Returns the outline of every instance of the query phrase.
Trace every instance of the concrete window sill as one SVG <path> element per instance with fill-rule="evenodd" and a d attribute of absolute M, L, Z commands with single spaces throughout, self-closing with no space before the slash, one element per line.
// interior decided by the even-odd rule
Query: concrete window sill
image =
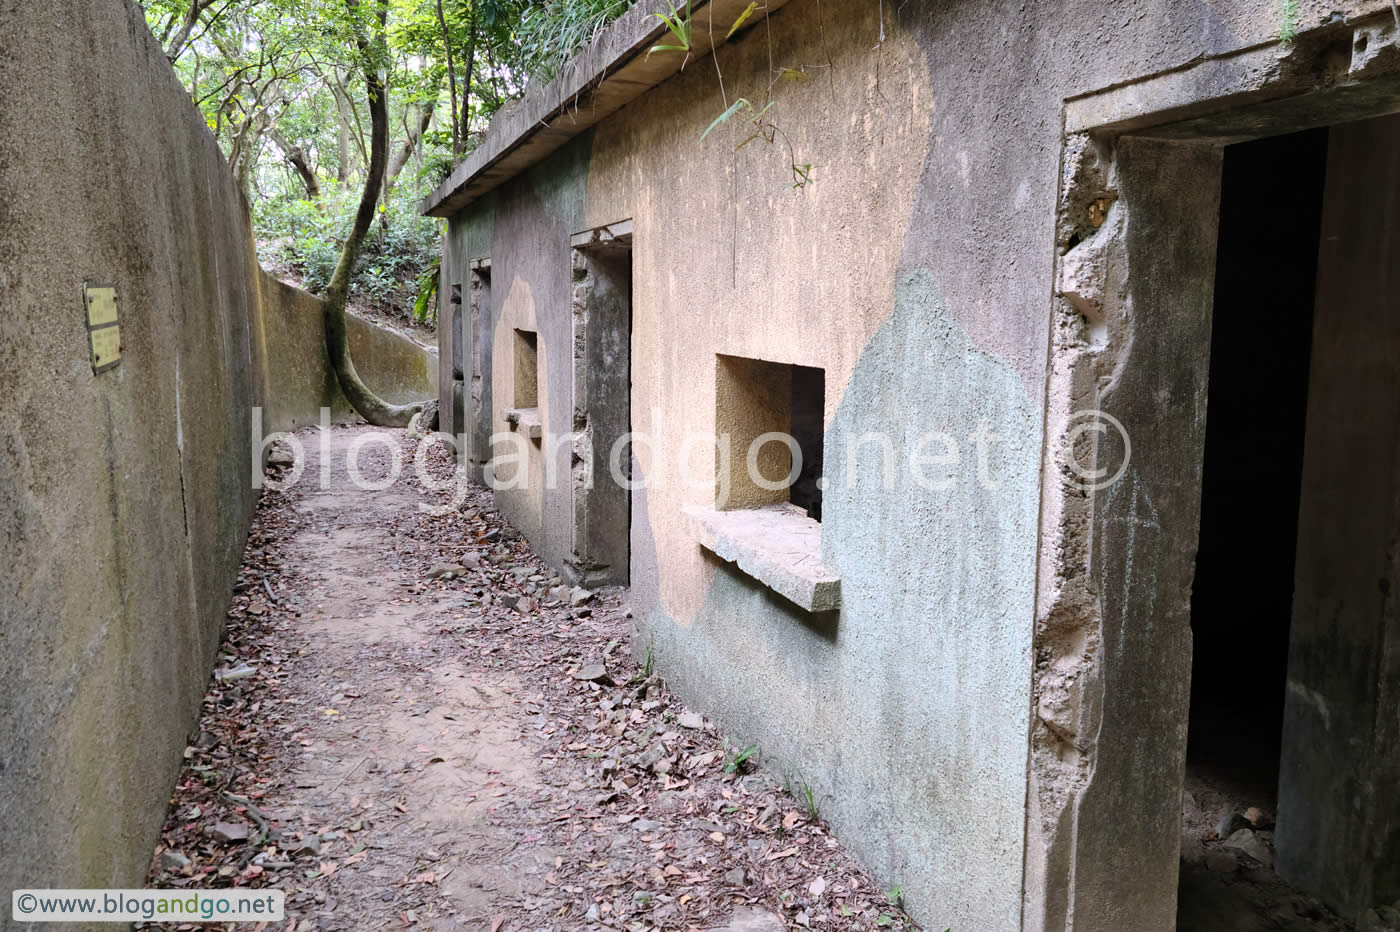
<path fill-rule="evenodd" d="M 724 511 L 698 506 L 686 506 L 683 510 L 689 531 L 699 544 L 809 612 L 833 611 L 840 607 L 840 579 L 835 570 L 820 561 L 821 524 L 793 505 L 783 504 L 757 509 Z"/>
<path fill-rule="evenodd" d="M 542 422 L 540 412 L 536 406 L 531 408 L 507 409 L 504 413 L 504 418 L 511 429 L 524 433 L 531 439 L 540 439 L 542 435 Z"/>

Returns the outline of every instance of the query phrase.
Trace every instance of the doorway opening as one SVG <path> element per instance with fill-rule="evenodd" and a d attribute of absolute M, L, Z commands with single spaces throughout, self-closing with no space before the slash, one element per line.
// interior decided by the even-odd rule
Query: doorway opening
<path fill-rule="evenodd" d="M 1066 101 L 1064 179 L 1056 232 L 1058 289 L 1051 339 L 1047 463 L 1063 480 L 1043 485 L 1042 601 L 1038 604 L 1032 785 L 1040 818 L 1026 823 L 1040 847 L 1027 864 L 1038 928 L 1400 930 L 1400 673 L 1400 359 L 1400 114 L 1392 86 L 1371 79 L 1378 41 L 1392 54 L 1398 38 L 1392 18 L 1377 16 L 1311 44 L 1239 54 L 1238 69 L 1214 62 Z M 1294 55 L 1301 84 L 1245 85 L 1255 56 Z M 1121 435 L 1087 441 L 1074 416 L 1087 408 Z M 1310 68 L 1347 69 L 1357 80 L 1309 85 Z M 1219 79 L 1209 99 L 1182 107 L 1181 89 Z M 1106 480 L 1076 484 L 1087 462 Z"/>
<path fill-rule="evenodd" d="M 1183 813 L 1181 928 L 1195 928 L 1201 921 L 1194 913 L 1211 873 L 1230 875 L 1243 865 L 1271 868 L 1282 742 L 1319 239 L 1329 131 L 1318 129 L 1228 146 L 1224 152 L 1201 495 L 1200 533 L 1191 598 L 1192 670 Z"/>
<path fill-rule="evenodd" d="M 630 220 L 572 237 L 572 315 L 573 381 L 571 483 L 573 509 L 572 548 L 565 565 L 571 582 L 583 585 L 626 585 L 630 583 L 631 477 L 631 448 L 627 440 L 631 427 L 632 252 Z"/>
<path fill-rule="evenodd" d="M 1392 154 L 1400 140 L 1400 117 L 1391 116 L 1236 145 L 1224 151 L 1199 538 L 1191 605 L 1192 683 L 1184 785 L 1183 856 L 1178 921 L 1179 928 L 1243 928 L 1265 916 L 1284 929 L 1393 928 L 1400 926 L 1400 837 L 1394 832 L 1396 751 L 1393 703 L 1385 700 L 1396 621 L 1389 602 L 1400 510 L 1396 497 L 1400 407 L 1400 310 L 1395 269 L 1400 260 L 1400 178 Z"/>
<path fill-rule="evenodd" d="M 466 437 L 465 454 L 469 470 L 476 481 L 484 484 L 487 461 L 490 457 L 490 435 L 492 431 L 491 402 L 491 355 L 489 351 L 492 330 L 491 261 L 488 256 L 471 261 L 468 311 L 464 321 L 463 343 L 469 373 L 465 372 L 461 427 L 455 429 Z"/>

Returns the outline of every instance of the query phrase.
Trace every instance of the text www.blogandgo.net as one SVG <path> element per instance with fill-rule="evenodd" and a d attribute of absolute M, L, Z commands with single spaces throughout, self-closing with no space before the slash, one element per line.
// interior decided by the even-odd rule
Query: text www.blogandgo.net
<path fill-rule="evenodd" d="M 92 922 L 187 921 L 252 922 L 277 921 L 284 918 L 285 892 L 278 890 L 233 889 L 208 891 L 140 889 L 26 889 L 14 891 L 12 897 L 12 919 L 17 922 L 68 922 L 79 920 Z"/>

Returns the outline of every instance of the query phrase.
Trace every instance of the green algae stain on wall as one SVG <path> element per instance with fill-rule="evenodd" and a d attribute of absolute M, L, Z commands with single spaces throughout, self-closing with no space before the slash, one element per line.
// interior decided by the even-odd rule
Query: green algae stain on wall
<path fill-rule="evenodd" d="M 949 312 L 930 273 L 920 268 L 898 280 L 892 313 L 865 347 L 825 433 L 824 559 L 841 573 L 843 605 L 838 617 L 805 614 L 742 573 L 719 566 L 694 623 L 682 627 L 657 610 L 647 619 L 660 667 L 685 696 L 701 697 L 706 708 L 736 739 L 761 745 L 765 765 L 812 786 L 836 831 L 885 883 L 900 883 L 916 916 L 933 927 L 1015 930 L 1020 912 L 1039 469 L 1039 416 L 1017 372 L 1005 361 L 978 349 Z M 925 436 L 924 456 L 945 462 L 912 464 L 910 453 Z M 879 459 L 885 442 L 894 454 L 888 475 Z"/>

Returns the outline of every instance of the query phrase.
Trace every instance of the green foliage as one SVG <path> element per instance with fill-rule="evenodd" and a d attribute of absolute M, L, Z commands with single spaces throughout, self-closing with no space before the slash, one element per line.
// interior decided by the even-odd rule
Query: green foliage
<path fill-rule="evenodd" d="M 779 127 L 768 115 L 776 102 L 770 101 L 748 119 L 754 128 L 750 135 L 736 146 L 736 151 L 756 140 L 762 140 L 771 144 L 781 141 L 787 149 L 789 165 L 792 177 L 789 188 L 800 189 L 813 182 L 812 173 L 813 163 L 798 163 L 790 142 Z M 701 142 L 718 126 L 728 121 L 738 112 L 745 109 L 753 109 L 752 105 L 746 98 L 740 97 L 715 119 L 700 136 Z"/>
<path fill-rule="evenodd" d="M 422 324 L 436 324 L 436 299 L 440 282 L 441 254 L 437 253 L 428 269 L 418 282 L 418 295 L 413 307 L 412 316 L 415 321 Z"/>
<path fill-rule="evenodd" d="M 524 12 L 515 31 L 515 38 L 520 50 L 519 64 L 522 71 L 545 80 L 553 78 L 561 67 L 576 53 L 595 39 L 605 26 L 627 11 L 633 0 L 553 0 L 528 7 Z"/>
<path fill-rule="evenodd" d="M 731 26 L 726 35 L 726 40 L 732 36 L 753 14 L 758 8 L 758 3 L 756 1 L 749 4 Z"/>
<path fill-rule="evenodd" d="M 725 769 L 725 774 L 732 774 L 739 770 L 759 749 L 759 745 L 755 744 L 747 747 L 729 761 Z"/>
<path fill-rule="evenodd" d="M 234 175 L 251 203 L 263 263 L 296 275 L 313 292 L 328 285 L 352 221 L 369 162 L 369 109 L 362 75 L 368 69 L 381 75 L 387 97 L 390 171 L 380 195 L 380 213 L 353 273 L 351 295 L 364 303 L 427 323 L 436 309 L 440 222 L 417 216 L 418 200 L 447 178 L 499 108 L 522 93 L 527 78 L 550 79 L 635 0 L 141 0 L 149 24 L 223 148 Z M 812 165 L 799 162 L 789 141 L 772 117 L 771 86 L 763 109 L 740 96 L 704 130 L 701 140 L 744 111 L 751 127 L 739 147 L 759 139 L 784 149 L 793 189 L 812 183 Z M 649 51 L 694 54 L 693 0 L 674 0 L 670 12 L 653 14 L 665 27 L 667 37 Z M 752 23 L 763 8 L 754 0 L 731 23 L 726 38 Z M 1296 29 L 1298 0 L 1284 0 L 1285 32 Z M 758 749 L 752 747 L 731 762 L 731 773 Z M 797 69 L 783 68 L 782 77 L 801 76 Z"/>
<path fill-rule="evenodd" d="M 395 192 L 370 232 L 352 278 L 351 297 L 385 312 L 404 314 L 409 307 L 417 320 L 427 323 L 435 306 L 436 271 L 440 256 L 440 220 L 419 216 L 415 197 Z M 333 274 L 342 243 L 351 225 L 358 193 L 348 188 L 331 187 L 317 204 L 304 198 L 286 197 L 255 202 L 254 224 L 263 265 L 295 272 L 309 292 L 322 293 Z M 433 293 L 424 298 L 424 290 L 430 286 Z"/>
<path fill-rule="evenodd" d="M 802 794 L 801 798 L 805 805 L 810 819 L 815 822 L 819 820 L 819 808 L 812 787 L 804 781 L 801 785 Z"/>
<path fill-rule="evenodd" d="M 714 129 L 721 124 L 726 122 L 740 110 L 752 107 L 746 98 L 740 97 L 713 121 L 702 134 L 700 138 L 702 142 L 709 134 Z"/>
<path fill-rule="evenodd" d="M 687 53 L 687 58 L 692 49 L 692 0 L 687 0 L 684 15 L 681 17 L 679 5 L 669 13 L 658 13 L 652 14 L 665 25 L 674 38 L 674 44 L 660 44 L 652 47 L 648 53 L 667 51 L 681 51 Z"/>
<path fill-rule="evenodd" d="M 1280 0 L 1280 9 L 1281 23 L 1279 33 L 1279 40 L 1284 43 L 1291 43 L 1297 38 L 1300 13 L 1299 0 Z"/>

